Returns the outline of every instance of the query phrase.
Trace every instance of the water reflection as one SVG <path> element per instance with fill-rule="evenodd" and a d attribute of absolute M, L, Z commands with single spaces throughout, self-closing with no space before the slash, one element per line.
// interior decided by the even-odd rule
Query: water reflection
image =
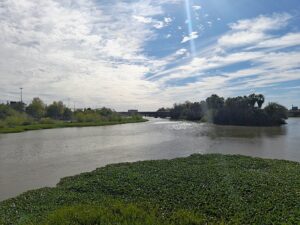
<path fill-rule="evenodd" d="M 287 131 L 287 127 L 286 126 L 280 127 L 262 127 L 264 128 L 258 127 L 246 127 L 228 126 L 230 127 L 222 126 L 211 126 L 206 135 L 214 139 L 218 137 L 223 137 L 244 138 L 262 138 L 267 137 L 265 138 L 270 138 L 278 136 L 286 135 Z"/>

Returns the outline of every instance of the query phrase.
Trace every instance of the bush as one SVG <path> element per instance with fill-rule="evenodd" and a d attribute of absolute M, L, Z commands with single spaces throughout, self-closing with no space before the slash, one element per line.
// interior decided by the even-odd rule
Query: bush
<path fill-rule="evenodd" d="M 0 120 L 3 120 L 10 116 L 16 115 L 19 113 L 13 109 L 9 106 L 4 104 L 0 104 Z"/>
<path fill-rule="evenodd" d="M 102 121 L 102 119 L 101 115 L 98 114 L 94 112 L 76 112 L 74 116 L 74 120 L 77 122 L 98 122 Z"/>
<path fill-rule="evenodd" d="M 0 128 L 5 128 L 6 127 L 6 123 L 5 122 L 0 120 Z"/>
<path fill-rule="evenodd" d="M 40 119 L 39 123 L 44 124 L 55 124 L 56 122 L 56 121 L 48 117 L 46 118 L 44 118 Z"/>
<path fill-rule="evenodd" d="M 23 126 L 27 126 L 33 124 L 33 121 L 31 120 L 27 120 L 22 123 Z"/>
<path fill-rule="evenodd" d="M 20 115 L 18 116 L 10 116 L 5 119 L 5 124 L 6 122 L 7 126 L 12 127 L 17 126 L 28 125 L 32 124 L 33 120 L 28 117 L 24 115 Z"/>
<path fill-rule="evenodd" d="M 133 120 L 140 120 L 144 117 L 140 116 L 142 115 L 136 114 L 131 117 Z"/>

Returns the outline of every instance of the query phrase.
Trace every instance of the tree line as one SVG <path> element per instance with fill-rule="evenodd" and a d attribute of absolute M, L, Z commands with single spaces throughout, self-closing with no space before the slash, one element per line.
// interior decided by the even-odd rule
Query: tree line
<path fill-rule="evenodd" d="M 213 123 L 223 125 L 231 125 L 254 126 L 279 126 L 286 123 L 288 111 L 284 106 L 273 102 L 269 103 L 263 109 L 262 107 L 265 101 L 265 97 L 261 94 L 252 94 L 248 96 L 241 96 L 229 98 L 226 99 L 215 94 L 213 94 L 205 100 L 198 102 L 191 102 L 187 101 L 184 103 L 176 104 L 171 108 L 162 108 L 156 111 L 159 117 L 161 113 L 165 118 L 165 112 L 169 112 L 171 119 L 181 120 L 202 121 L 212 122 Z"/>
<path fill-rule="evenodd" d="M 29 125 L 35 123 L 55 123 L 59 121 L 80 122 L 88 122 L 86 123 L 92 122 L 94 123 L 106 121 L 121 121 L 125 118 L 118 113 L 111 109 L 104 107 L 100 109 L 93 109 L 89 108 L 73 110 L 73 111 L 68 107 L 61 101 L 55 101 L 47 106 L 40 98 L 36 97 L 27 105 L 21 102 L 12 102 L 5 104 L 0 104 L 0 127 L 9 127 L 21 125 Z M 140 119 L 139 117 L 134 119 Z"/>

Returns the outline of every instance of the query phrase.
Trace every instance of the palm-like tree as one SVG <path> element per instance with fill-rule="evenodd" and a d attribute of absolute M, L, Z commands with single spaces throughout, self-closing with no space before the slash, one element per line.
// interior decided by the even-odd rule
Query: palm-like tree
<path fill-rule="evenodd" d="M 263 104 L 265 101 L 265 99 L 263 95 L 262 94 L 258 94 L 260 95 L 257 95 L 257 103 L 259 108 L 261 108 Z"/>

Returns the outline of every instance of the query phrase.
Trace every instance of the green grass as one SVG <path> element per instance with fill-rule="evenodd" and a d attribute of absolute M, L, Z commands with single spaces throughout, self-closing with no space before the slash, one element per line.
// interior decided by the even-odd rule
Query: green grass
<path fill-rule="evenodd" d="M 63 178 L 55 188 L 46 188 L 27 192 L 15 198 L 0 203 L 0 221 L 6 225 L 30 224 L 35 225 L 53 225 L 60 224 L 65 225 L 128 224 L 180 224 L 184 225 L 193 224 L 300 224 L 300 164 L 295 162 L 254 158 L 242 156 L 230 156 L 214 154 L 208 155 L 194 155 L 184 158 L 109 165 L 91 172 L 71 177 Z"/>
<path fill-rule="evenodd" d="M 148 120 L 144 119 L 125 118 L 120 121 L 112 121 L 92 122 L 69 122 L 55 121 L 55 123 L 43 124 L 45 123 L 39 123 L 28 125 L 22 125 L 11 127 L 0 127 L 0 133 L 16 133 L 33 130 L 51 129 L 56 128 L 76 127 L 80 127 L 101 126 L 114 125 L 130 123 L 146 122 Z"/>

